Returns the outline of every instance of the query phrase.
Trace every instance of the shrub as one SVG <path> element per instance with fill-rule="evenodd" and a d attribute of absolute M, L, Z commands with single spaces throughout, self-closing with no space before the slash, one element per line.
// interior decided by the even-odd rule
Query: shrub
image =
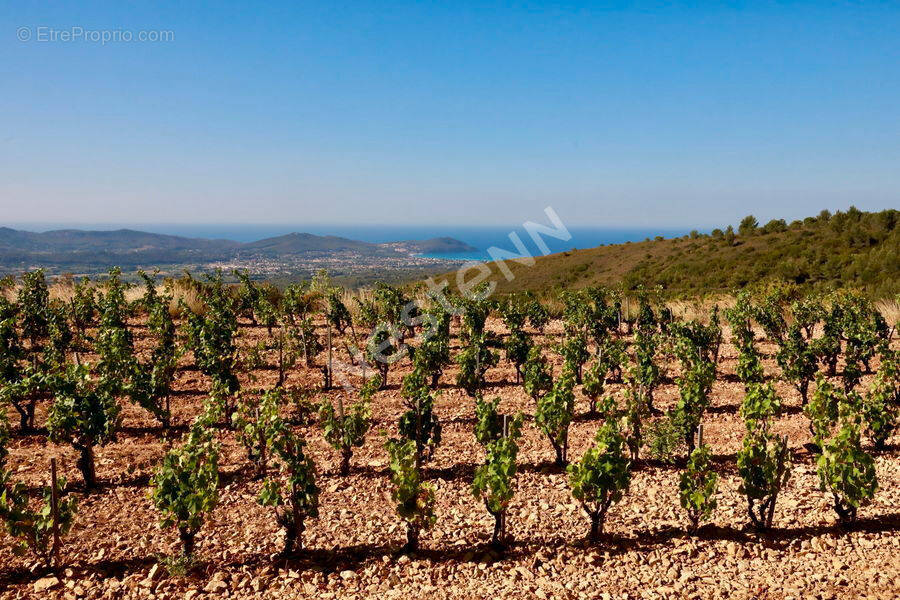
<path fill-rule="evenodd" d="M 318 517 L 319 491 L 315 479 L 315 466 L 311 458 L 304 453 L 305 440 L 292 432 L 282 421 L 278 420 L 270 437 L 276 467 L 280 475 L 270 476 L 264 483 L 259 495 L 259 504 L 274 507 L 277 521 L 286 531 L 285 541 L 282 553 L 287 556 L 302 548 L 302 538 L 305 528 L 306 519 Z"/>
<path fill-rule="evenodd" d="M 40 341 L 47 337 L 49 298 L 49 293 L 43 269 L 39 269 L 22 275 L 22 284 L 18 292 L 17 300 L 18 308 L 21 318 L 22 336 L 30 341 L 30 348 L 33 352 L 38 349 Z"/>
<path fill-rule="evenodd" d="M 830 440 L 820 442 L 822 451 L 817 460 L 817 467 L 821 489 L 832 494 L 834 508 L 842 525 L 855 521 L 858 507 L 872 500 L 878 487 L 874 461 L 861 447 L 858 423 L 851 419 L 846 419 Z"/>
<path fill-rule="evenodd" d="M 78 337 L 79 344 L 83 342 L 87 336 L 87 328 L 93 324 L 97 309 L 95 293 L 90 281 L 86 276 L 75 283 L 73 296 L 69 306 L 70 317 Z"/>
<path fill-rule="evenodd" d="M 748 514 L 753 525 L 760 530 L 768 529 L 772 524 L 777 497 L 790 477 L 791 461 L 786 437 L 778 437 L 770 432 L 770 421 L 781 405 L 772 385 L 752 384 L 748 389 L 741 407 L 741 415 L 745 420 L 747 431 L 737 458 L 738 472 L 742 481 L 739 491 L 747 497 L 748 505 Z"/>
<path fill-rule="evenodd" d="M 179 352 L 176 342 L 176 329 L 168 308 L 170 302 L 168 296 L 152 302 L 148 307 L 148 319 L 147 326 L 149 334 L 156 340 L 148 361 L 134 360 L 129 384 L 126 389 L 132 401 L 153 414 L 161 423 L 164 428 L 168 428 L 171 420 L 170 398 L 176 371 Z"/>
<path fill-rule="evenodd" d="M 407 525 L 407 540 L 403 551 L 412 552 L 417 550 L 421 531 L 429 529 L 435 522 L 434 509 L 435 499 L 433 486 L 423 480 L 420 468 L 418 464 L 416 444 L 411 440 L 401 440 L 391 439 L 385 444 L 389 454 L 390 479 L 393 486 L 391 497 L 398 515 Z"/>
<path fill-rule="evenodd" d="M 897 409 L 900 404 L 900 365 L 897 351 L 887 349 L 883 352 L 880 368 L 869 389 L 864 402 L 864 416 L 867 428 L 876 448 L 883 449 L 888 438 L 897 427 Z"/>
<path fill-rule="evenodd" d="M 653 397 L 654 391 L 659 382 L 660 373 L 659 366 L 655 363 L 654 358 L 657 348 L 657 339 L 653 333 L 645 333 L 640 326 L 635 339 L 635 367 L 631 374 L 642 390 L 642 395 L 649 411 L 653 411 Z"/>
<path fill-rule="evenodd" d="M 579 461 L 569 466 L 570 484 L 574 498 L 580 502 L 591 523 L 588 539 L 593 542 L 597 541 L 602 533 L 605 521 L 609 508 L 621 499 L 629 487 L 631 478 L 630 463 L 625 455 L 625 440 L 613 422 L 606 422 L 597 432 L 594 446 L 587 450 Z"/>
<path fill-rule="evenodd" d="M 398 428 L 400 436 L 414 443 L 416 448 L 417 464 L 431 457 L 436 447 L 441 443 L 441 425 L 433 410 L 434 398 L 426 383 L 424 374 L 419 371 L 414 371 L 404 377 L 401 392 L 406 410 L 399 419 Z"/>
<path fill-rule="evenodd" d="M 491 443 L 501 438 L 503 433 L 502 417 L 498 412 L 500 398 L 496 397 L 492 400 L 488 401 L 479 396 L 476 399 L 475 412 L 476 424 L 475 422 L 474 434 L 477 442 L 483 446 L 487 446 Z"/>
<path fill-rule="evenodd" d="M 94 456 L 94 447 L 114 441 L 120 418 L 120 408 L 115 399 L 106 388 L 90 378 L 87 367 L 83 365 L 69 365 L 65 373 L 54 379 L 52 384 L 55 398 L 48 412 L 47 425 L 51 441 L 68 443 L 80 453 L 78 466 L 82 473 L 86 489 L 90 490 L 95 488 L 97 483 Z"/>
<path fill-rule="evenodd" d="M 164 528 L 175 528 L 178 532 L 182 547 L 182 553 L 185 558 L 193 557 L 196 537 L 202 526 L 205 514 L 214 508 L 218 500 L 217 486 L 219 477 L 218 464 L 219 449 L 205 423 L 201 417 L 193 426 L 182 445 L 167 452 L 151 481 L 151 498 L 155 506 L 162 514 L 160 525 Z"/>
<path fill-rule="evenodd" d="M 515 330 L 504 340 L 504 349 L 508 360 L 515 366 L 516 374 L 516 384 L 522 379 L 522 368 L 527 359 L 532 346 L 531 341 L 527 334 L 520 330 Z"/>
<path fill-rule="evenodd" d="M 327 305 L 325 313 L 327 323 L 339 332 L 343 334 L 347 327 L 352 326 L 352 318 L 350 313 L 346 306 L 341 299 L 341 289 L 332 287 L 328 291 L 326 295 L 327 299 Z"/>
<path fill-rule="evenodd" d="M 808 390 L 810 382 L 814 378 L 817 368 L 817 361 L 814 347 L 801 333 L 801 326 L 795 323 L 789 327 L 786 335 L 780 344 L 776 357 L 777 362 L 782 371 L 783 378 L 791 383 L 797 390 L 801 397 L 802 404 L 806 405 L 808 398 Z"/>
<path fill-rule="evenodd" d="M 319 419 L 323 429 L 325 439 L 333 448 L 341 452 L 340 474 L 344 476 L 348 475 L 350 470 L 350 461 L 352 457 L 354 447 L 363 447 L 365 437 L 371 426 L 371 420 L 369 404 L 366 400 L 361 400 L 352 404 L 346 412 L 342 404 L 338 405 L 340 410 L 336 411 L 330 400 L 322 400 L 319 410 Z"/>
<path fill-rule="evenodd" d="M 636 375 L 637 367 L 633 367 L 626 378 L 625 393 L 625 408 L 624 423 L 627 431 L 626 440 L 632 461 L 636 461 L 639 457 L 640 451 L 643 441 L 642 424 L 649 410 L 650 403 L 647 398 L 647 392 L 645 387 Z"/>
<path fill-rule="evenodd" d="M 442 307 L 438 306 L 426 312 L 427 317 L 425 322 L 422 343 L 413 350 L 413 367 L 421 370 L 431 379 L 431 387 L 437 387 L 440 377 L 443 373 L 444 369 L 450 362 L 450 349 L 449 316 Z"/>
<path fill-rule="evenodd" d="M 588 359 L 590 355 L 587 348 L 587 339 L 582 333 L 571 333 L 566 336 L 562 343 L 557 346 L 556 350 L 564 360 L 567 369 L 573 372 L 576 384 L 581 384 L 582 376 L 582 368 L 584 364 Z"/>
<path fill-rule="evenodd" d="M 564 467 L 567 463 L 568 437 L 569 426 L 574 417 L 574 374 L 569 370 L 564 370 L 560 377 L 555 381 L 551 390 L 538 400 L 535 421 L 536 426 L 548 437 L 555 452 L 555 464 Z"/>
<path fill-rule="evenodd" d="M 588 414 L 592 416 L 596 415 L 597 402 L 602 397 L 605 387 L 606 375 L 605 364 L 599 359 L 594 361 L 584 375 L 582 391 L 589 400 Z"/>
<path fill-rule="evenodd" d="M 552 388 L 553 382 L 548 362 L 543 355 L 539 346 L 533 346 L 530 350 L 523 371 L 523 386 L 527 394 L 537 402 L 540 398 Z"/>
<path fill-rule="evenodd" d="M 117 267 L 109 270 L 109 278 L 105 285 L 105 291 L 102 295 L 99 302 L 100 315 L 95 350 L 99 357 L 97 368 L 100 386 L 113 397 L 126 393 L 129 379 L 134 370 L 134 358 L 133 337 L 127 326 L 129 307 L 125 295 L 126 286 L 121 281 L 121 272 Z"/>
<path fill-rule="evenodd" d="M 686 469 L 681 474 L 679 484 L 679 497 L 682 508 L 686 510 L 689 522 L 688 532 L 696 531 L 701 520 L 708 519 L 717 506 L 715 496 L 717 488 L 718 477 L 711 467 L 709 446 L 704 445 L 692 451 L 689 457 Z"/>
<path fill-rule="evenodd" d="M 55 370 L 63 368 L 66 361 L 67 355 L 74 338 L 73 334 L 69 326 L 65 309 L 56 302 L 52 302 L 48 308 L 47 313 L 47 325 L 48 337 L 43 349 L 43 360 L 48 370 Z"/>
<path fill-rule="evenodd" d="M 669 464 L 674 464 L 677 458 L 684 450 L 684 433 L 681 427 L 675 422 L 671 414 L 663 418 L 656 419 L 647 427 L 645 436 L 648 455 L 653 459 Z"/>
<path fill-rule="evenodd" d="M 400 360 L 405 354 L 404 350 L 405 346 L 396 347 L 395 342 L 399 343 L 394 333 L 383 327 L 379 327 L 369 338 L 367 346 L 367 360 L 373 363 L 380 373 L 382 385 L 386 385 L 388 372 L 391 364 Z"/>
<path fill-rule="evenodd" d="M 680 395 L 672 415 L 673 421 L 682 432 L 689 456 L 694 451 L 696 433 L 708 404 L 708 398 L 715 376 L 713 363 L 702 361 L 692 366 L 679 378 L 678 383 Z"/>
<path fill-rule="evenodd" d="M 250 278 L 248 271 L 235 270 L 234 274 L 239 280 L 241 285 L 238 291 L 236 310 L 237 314 L 248 318 L 254 326 L 257 324 L 256 311 L 262 296 L 261 292 L 254 282 Z"/>
<path fill-rule="evenodd" d="M 497 365 L 498 361 L 498 355 L 490 350 L 491 341 L 483 334 L 467 336 L 467 344 L 457 356 L 457 362 L 459 366 L 459 372 L 457 378 L 457 384 L 466 391 L 469 396 L 475 397 L 485 385 L 485 375 L 488 369 Z"/>
<path fill-rule="evenodd" d="M 52 497 L 53 492 L 49 486 L 42 488 L 41 494 L 42 498 L 37 510 L 31 509 L 24 485 L 18 482 L 13 482 L 11 472 L 5 469 L 0 459 L 0 518 L 4 523 L 9 535 L 18 540 L 20 548 L 30 550 L 37 559 L 48 569 L 54 567 L 54 559 L 58 552 L 53 533 Z M 56 481 L 57 509 L 57 525 L 59 536 L 65 536 L 72 526 L 77 509 L 76 499 L 65 494 L 66 480 L 62 477 Z"/>
<path fill-rule="evenodd" d="M 483 501 L 489 513 L 494 517 L 495 521 L 491 544 L 496 547 L 502 547 L 505 536 L 505 518 L 508 506 L 514 495 L 514 481 L 516 473 L 516 461 L 518 450 L 517 440 L 520 436 L 523 417 L 520 413 L 509 423 L 506 435 L 501 431 L 500 436 L 487 444 L 485 463 L 476 469 L 472 486 L 473 495 Z"/>
<path fill-rule="evenodd" d="M 754 429 L 746 434 L 737 458 L 738 471 L 742 481 L 739 491 L 745 495 L 748 501 L 748 514 L 753 525 L 760 530 L 768 529 L 772 524 L 777 497 L 790 477 L 790 454 L 785 437 L 779 438 L 764 429 Z"/>
<path fill-rule="evenodd" d="M 265 391 L 260 397 L 253 396 L 238 404 L 236 412 L 232 416 L 236 438 L 243 445 L 247 452 L 248 459 L 256 465 L 258 477 L 264 477 L 268 467 L 268 451 L 277 429 L 282 426 L 279 410 L 283 399 L 283 392 L 277 388 Z"/>
<path fill-rule="evenodd" d="M 235 373 L 236 361 L 236 348 L 234 340 L 238 327 L 237 317 L 230 297 L 222 281 L 221 272 L 214 276 L 210 276 L 204 299 L 206 310 L 204 314 L 188 313 L 186 339 L 187 347 L 193 351 L 196 365 L 212 382 L 211 387 L 221 394 L 230 395 L 238 391 L 239 382 Z M 230 423 L 231 416 L 229 412 L 225 415 L 226 423 Z"/>

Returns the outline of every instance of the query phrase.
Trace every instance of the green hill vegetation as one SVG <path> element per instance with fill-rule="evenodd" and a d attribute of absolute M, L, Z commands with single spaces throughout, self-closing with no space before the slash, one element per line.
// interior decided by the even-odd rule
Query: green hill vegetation
<path fill-rule="evenodd" d="M 770 280 L 790 282 L 804 288 L 822 291 L 846 287 L 857 288 L 874 297 L 890 297 L 900 292 L 900 211 L 864 212 L 852 207 L 844 212 L 822 211 L 818 216 L 787 223 L 783 220 L 774 220 L 761 226 L 753 216 L 745 217 L 735 232 L 731 226 L 704 234 L 694 231 L 688 236 L 575 250 L 537 258 L 533 267 L 507 261 L 515 279 L 508 281 L 494 268 L 494 277 L 500 293 L 528 290 L 542 292 L 601 285 L 634 289 L 640 286 L 661 286 L 668 296 L 688 296 L 727 291 Z"/>

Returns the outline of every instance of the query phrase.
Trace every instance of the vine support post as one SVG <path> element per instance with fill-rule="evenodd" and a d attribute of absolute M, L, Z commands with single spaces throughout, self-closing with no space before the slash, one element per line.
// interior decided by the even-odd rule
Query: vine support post
<path fill-rule="evenodd" d="M 51 554 L 52 566 L 55 567 L 59 564 L 59 527 L 58 504 L 58 492 L 57 463 L 55 458 L 51 458 L 51 505 L 52 527 L 52 534 L 53 538 Z"/>
<path fill-rule="evenodd" d="M 284 357 L 283 353 L 284 347 L 284 326 L 282 323 L 279 333 L 279 338 L 278 347 L 279 351 L 278 355 L 279 375 L 278 382 L 276 387 L 283 387 L 285 377 L 284 368 Z"/>
<path fill-rule="evenodd" d="M 504 510 L 500 515 L 499 519 L 500 521 L 500 529 L 498 541 L 502 546 L 506 537 L 506 511 Z M 509 436 L 509 422 L 507 414 L 502 414 L 502 435 L 504 439 Z"/>
<path fill-rule="evenodd" d="M 332 357 L 332 335 L 330 323 L 327 323 L 327 364 L 325 372 L 325 384 L 324 386 L 325 390 L 330 390 L 332 386 L 332 368 L 333 364 Z"/>
<path fill-rule="evenodd" d="M 701 448 L 703 444 L 703 438 L 704 426 L 701 422 L 698 426 L 696 437 L 696 447 Z"/>

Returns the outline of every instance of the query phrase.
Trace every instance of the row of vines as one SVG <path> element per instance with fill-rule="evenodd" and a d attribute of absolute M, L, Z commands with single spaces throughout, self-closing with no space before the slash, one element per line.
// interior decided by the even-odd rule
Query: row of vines
<path fill-rule="evenodd" d="M 648 291 L 637 291 L 637 311 L 624 310 L 620 294 L 600 287 L 560 293 L 562 332 L 551 349 L 533 341 L 552 322 L 548 308 L 529 293 L 493 299 L 480 287 L 470 297 L 448 296 L 415 303 L 404 289 L 382 285 L 346 304 L 347 295 L 324 275 L 281 291 L 258 284 L 242 272 L 239 285 L 224 284 L 222 275 L 159 283 L 143 272 L 142 295 L 133 301 L 118 269 L 101 282 L 78 281 L 67 300 L 52 299 L 42 270 L 26 273 L 19 282 L 7 281 L 0 301 L 0 516 L 9 534 L 50 566 L 79 509 L 70 485 L 60 478 L 37 497 L 17 480 L 6 459 L 10 436 L 45 434 L 50 441 L 75 448 L 86 494 L 97 488 L 94 450 L 116 439 L 123 403 L 133 403 L 153 416 L 166 436 L 173 426 L 170 402 L 178 370 L 187 362 L 203 373 L 209 385 L 203 409 L 159 463 L 148 490 L 162 525 L 178 534 L 185 560 L 191 559 L 205 516 L 217 505 L 219 477 L 217 430 L 229 430 L 244 447 L 262 485 L 258 498 L 285 531 L 284 555 L 301 550 L 306 520 L 318 517 L 317 469 L 286 409 L 309 395 L 285 385 L 285 374 L 296 368 L 322 368 L 323 390 L 350 382 L 333 365 L 346 359 L 354 370 L 353 403 L 325 399 L 314 405 L 320 432 L 339 456 L 339 475 L 349 475 L 354 451 L 372 438 L 371 404 L 400 360 L 413 366 L 399 383 L 405 409 L 386 444 L 395 513 L 406 525 L 408 552 L 435 522 L 435 488 L 426 480 L 424 467 L 441 443 L 441 421 L 434 407 L 437 389 L 450 365 L 456 365 L 456 384 L 473 399 L 474 437 L 484 448 L 484 461 L 475 471 L 470 490 L 495 520 L 492 542 L 498 549 L 509 543 L 505 519 L 515 491 L 519 442 L 524 426 L 536 427 L 552 449 L 556 465 L 567 470 L 571 492 L 586 514 L 591 542 L 600 539 L 610 509 L 628 491 L 635 465 L 649 457 L 679 464 L 679 494 L 689 532 L 697 529 L 716 509 L 718 488 L 711 447 L 703 441 L 702 425 L 721 366 L 720 354 L 726 325 L 738 354 L 736 373 L 745 391 L 740 411 L 746 430 L 736 463 L 751 525 L 761 531 L 772 527 L 778 497 L 791 475 L 792 455 L 786 440 L 772 430 L 783 400 L 763 372 L 759 333 L 775 345 L 780 376 L 796 390 L 808 421 L 822 491 L 829 496 L 840 524 L 851 523 L 879 489 L 872 452 L 883 450 L 896 427 L 900 395 L 899 352 L 891 347 L 893 328 L 865 297 L 849 292 L 800 297 L 776 286 L 758 293 L 740 292 L 728 309 L 714 308 L 701 319 L 678 319 Z M 533 400 L 534 414 L 501 414 L 499 398 L 486 398 L 487 374 L 504 359 L 515 366 L 516 383 Z M 580 457 L 569 457 L 569 428 L 575 417 L 578 386 L 598 427 L 591 447 Z M 665 413 L 656 408 L 654 394 L 662 380 L 661 364 L 677 364 L 678 402 Z M 258 390 L 250 373 L 265 365 L 267 350 L 277 354 L 278 383 Z M 260 345 L 239 350 L 239 320 L 268 329 Z M 135 316 L 139 315 L 152 347 L 135 350 Z M 196 306 L 176 299 L 176 282 L 200 298 Z M 39 402 L 48 402 L 46 423 L 39 429 L 35 416 Z M 501 335 L 485 326 L 492 315 L 501 319 L 506 332 Z M 564 366 L 555 374 L 546 353 L 557 352 Z M 615 382 L 624 394 L 610 393 Z"/>

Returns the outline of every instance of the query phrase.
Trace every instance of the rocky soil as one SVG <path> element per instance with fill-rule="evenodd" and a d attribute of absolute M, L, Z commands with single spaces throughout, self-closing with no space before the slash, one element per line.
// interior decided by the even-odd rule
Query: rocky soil
<path fill-rule="evenodd" d="M 302 555 L 287 561 L 275 558 L 283 538 L 270 509 L 255 502 L 259 487 L 242 449 L 226 429 L 216 433 L 222 445 L 220 503 L 207 520 L 197 541 L 201 564 L 187 576 L 170 576 L 160 560 L 178 550 L 176 534 L 158 527 L 158 517 L 148 497 L 147 483 L 160 457 L 200 409 L 209 382 L 184 359 L 174 399 L 176 430 L 169 441 L 144 411 L 129 404 L 118 440 L 97 451 L 97 469 L 101 490 L 83 495 L 74 451 L 38 436 L 15 436 L 11 443 L 10 464 L 17 478 L 33 488 L 48 482 L 50 457 L 57 457 L 81 508 L 63 549 L 64 570 L 48 575 L 27 555 L 16 555 L 12 539 L 0 533 L 0 598 L 411 598 L 516 598 L 896 598 L 900 593 L 900 469 L 897 437 L 876 459 L 880 488 L 873 503 L 860 509 L 859 522 L 850 529 L 839 528 L 828 498 L 819 489 L 814 460 L 804 445 L 811 440 L 797 394 L 787 384 L 776 382 L 786 408 L 777 420 L 777 431 L 788 435 L 795 462 L 794 473 L 776 508 L 774 531 L 760 535 L 747 528 L 746 500 L 739 494 L 735 458 L 745 428 L 738 412 L 743 392 L 734 375 L 735 349 L 725 346 L 705 425 L 705 440 L 712 446 L 720 475 L 719 506 L 710 523 L 693 536 L 685 534 L 685 517 L 677 498 L 678 466 L 639 462 L 628 494 L 609 514 L 604 542 L 592 547 L 583 542 L 589 523 L 569 492 L 566 474 L 552 466 L 553 451 L 547 439 L 527 421 L 521 446 L 516 496 L 506 521 L 514 543 L 502 557 L 487 549 L 493 520 L 470 492 L 471 477 L 483 454 L 473 437 L 473 401 L 454 385 L 455 368 L 445 373 L 436 410 L 444 425 L 443 442 L 425 471 L 437 490 L 437 525 L 422 535 L 422 549 L 412 557 L 397 553 L 406 534 L 390 503 L 384 435 L 393 433 L 401 407 L 398 385 L 409 364 L 391 369 L 388 389 L 378 393 L 372 406 L 376 425 L 365 446 L 354 453 L 350 477 L 337 476 L 338 455 L 323 441 L 320 428 L 309 422 L 297 425 L 310 442 L 322 492 L 320 518 L 308 522 Z M 502 397 L 502 411 L 534 413 L 533 403 L 515 382 L 514 368 L 505 362 L 488 373 L 491 386 L 486 395 Z M 570 457 L 577 458 L 589 444 L 599 422 L 583 417 L 587 404 L 579 394 L 578 417 L 572 427 Z M 320 369 L 297 367 L 291 371 L 288 386 L 316 390 L 321 383 Z M 677 398 L 674 362 L 655 402 L 664 410 Z M 278 373 L 269 368 L 242 375 L 247 388 L 271 386 Z M 245 347 L 265 337 L 265 328 L 241 328 L 241 344 Z M 315 392 L 311 399 L 353 397 L 352 391 Z M 556 323 L 538 341 L 548 347 L 561 329 Z M 770 358 L 766 360 L 767 374 L 777 378 L 778 370 Z M 336 356 L 347 360 L 342 345 L 335 343 Z M 502 333 L 502 325 L 492 320 L 488 328 Z M 775 346 L 764 342 L 762 349 L 771 356 Z"/>

